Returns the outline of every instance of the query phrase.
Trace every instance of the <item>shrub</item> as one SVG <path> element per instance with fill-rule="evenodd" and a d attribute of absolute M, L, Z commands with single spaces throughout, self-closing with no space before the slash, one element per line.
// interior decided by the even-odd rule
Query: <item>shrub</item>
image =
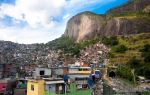
<path fill-rule="evenodd" d="M 114 54 L 112 52 L 108 52 L 108 57 L 110 58 L 114 58 Z"/>
<path fill-rule="evenodd" d="M 143 64 L 143 67 L 142 65 L 139 69 L 138 67 L 138 72 L 136 72 L 140 75 L 144 76 L 149 79 L 150 79 L 150 74 L 149 76 L 150 72 L 150 64 Z"/>
<path fill-rule="evenodd" d="M 124 45 L 117 45 L 119 46 L 115 47 L 115 52 L 124 53 L 126 51 L 127 51 L 128 48 Z"/>
<path fill-rule="evenodd" d="M 104 37 L 102 39 L 102 43 L 105 43 L 103 44 L 111 46 L 118 45 L 119 42 L 116 36 L 112 36 L 114 37 L 108 37 L 110 38 Z"/>
<path fill-rule="evenodd" d="M 118 69 L 117 67 L 116 73 L 119 77 L 124 78 L 130 81 L 133 81 L 133 74 L 131 73 L 131 69 L 128 67 L 124 65 L 122 66 L 118 66 Z"/>
<path fill-rule="evenodd" d="M 147 53 L 143 53 L 144 58 L 144 62 L 146 62 L 146 63 L 150 62 L 150 52 L 145 52 Z"/>
<path fill-rule="evenodd" d="M 150 52 L 150 44 L 145 44 L 142 49 L 139 50 L 142 52 Z"/>
<path fill-rule="evenodd" d="M 127 63 L 130 67 L 131 68 L 137 68 L 140 64 L 141 60 L 140 60 L 135 57 L 134 57 L 130 59 Z"/>
<path fill-rule="evenodd" d="M 144 62 L 148 63 L 149 61 L 150 63 L 150 44 L 148 44 L 144 45 L 144 47 L 140 50 L 142 53 L 143 58 L 144 56 Z"/>

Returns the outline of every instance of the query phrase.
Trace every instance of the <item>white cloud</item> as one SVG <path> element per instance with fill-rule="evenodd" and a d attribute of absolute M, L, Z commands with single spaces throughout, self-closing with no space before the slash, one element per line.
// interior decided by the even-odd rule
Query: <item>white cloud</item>
<path fill-rule="evenodd" d="M 0 28 L 0 40 L 7 40 L 19 43 L 31 44 L 32 43 L 41 43 L 45 42 L 44 43 L 54 39 L 60 37 L 64 30 L 64 26 L 60 25 L 62 26 L 56 26 L 52 28 L 51 27 L 51 32 L 49 32 L 49 30 L 39 28 L 35 29 L 28 27 L 22 28 L 10 27 Z M 56 29 L 54 28 L 57 27 Z M 63 30 L 61 31 L 59 30 Z"/>
<path fill-rule="evenodd" d="M 56 2 L 55 2 L 52 0 L 17 0 L 16 3 L 16 5 L 4 4 L 1 6 L 1 12 L 0 12 L 1 14 L 10 16 L 18 20 L 22 20 L 27 21 L 27 22 L 32 28 L 36 28 L 40 26 L 39 25 L 44 27 L 51 26 L 52 26 L 51 19 L 49 19 L 53 16 L 55 16 L 60 15 L 63 5 L 64 7 L 65 1 L 66 0 L 59 0 Z"/>
<path fill-rule="evenodd" d="M 72 16 L 81 11 L 83 11 L 88 7 L 92 6 L 95 4 L 100 3 L 98 4 L 106 3 L 106 0 L 56 0 L 58 1 L 50 0 L 16 0 L 16 1 L 15 5 L 7 4 L 1 4 L 0 6 L 0 40 L 8 40 L 21 43 L 35 43 L 40 42 L 38 43 L 44 42 L 44 43 L 49 41 L 55 38 L 59 37 L 63 34 L 67 20 Z M 1 20 L 6 16 L 8 16 L 13 18 L 13 24 L 14 25 L 10 26 L 3 25 L 3 22 Z M 21 22 L 25 22 L 28 24 L 22 28 L 18 25 L 23 23 Z M 107 2 L 114 1 L 112 0 L 107 0 Z M 55 18 L 57 19 L 52 19 Z M 59 19 L 58 21 L 56 20 Z"/>

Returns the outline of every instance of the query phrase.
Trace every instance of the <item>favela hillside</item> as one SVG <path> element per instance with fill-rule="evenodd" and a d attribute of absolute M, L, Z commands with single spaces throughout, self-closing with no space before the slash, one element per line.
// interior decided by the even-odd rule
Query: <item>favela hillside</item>
<path fill-rule="evenodd" d="M 1 0 L 0 3 L 0 95 L 150 95 L 150 0 L 95 0 L 91 1 L 85 0 L 61 0 L 57 2 L 52 0 L 24 0 Z"/>

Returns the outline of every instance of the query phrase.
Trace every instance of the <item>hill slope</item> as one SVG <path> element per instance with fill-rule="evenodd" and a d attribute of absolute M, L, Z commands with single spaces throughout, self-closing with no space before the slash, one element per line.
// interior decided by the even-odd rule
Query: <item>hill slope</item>
<path fill-rule="evenodd" d="M 112 46 L 109 55 L 110 59 L 110 63 L 118 67 L 116 70 L 117 75 L 121 77 L 130 80 L 128 81 L 133 81 L 133 77 L 131 71 L 133 71 L 134 69 L 136 78 L 138 81 L 138 76 L 143 76 L 148 79 L 150 79 L 149 73 L 150 73 L 150 40 L 150 33 L 140 33 L 142 34 L 137 34 L 131 35 L 127 37 L 123 36 L 118 36 L 117 38 L 119 43 L 117 44 L 119 45 Z"/>

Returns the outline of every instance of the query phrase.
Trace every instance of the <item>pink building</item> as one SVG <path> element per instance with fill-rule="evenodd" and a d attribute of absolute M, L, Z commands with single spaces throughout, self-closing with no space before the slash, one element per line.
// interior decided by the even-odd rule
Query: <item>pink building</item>
<path fill-rule="evenodd" d="M 5 82 L 1 82 L 0 85 L 0 94 L 4 93 L 6 91 L 7 83 Z"/>

